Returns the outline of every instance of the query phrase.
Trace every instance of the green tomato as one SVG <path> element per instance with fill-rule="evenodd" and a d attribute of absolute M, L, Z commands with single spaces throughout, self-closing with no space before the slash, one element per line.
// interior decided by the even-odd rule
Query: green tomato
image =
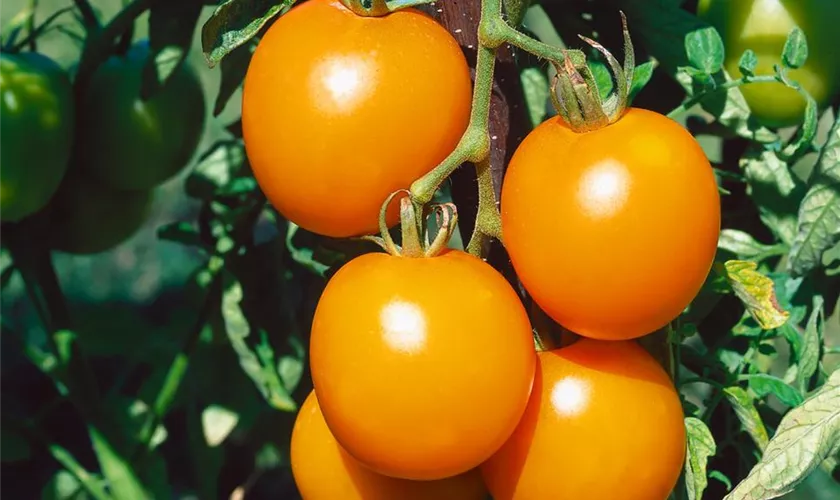
<path fill-rule="evenodd" d="M 699 0 L 698 15 L 716 28 L 723 38 L 726 50 L 725 69 L 737 78 L 740 57 L 746 49 L 752 49 L 758 57 L 757 75 L 774 75 L 773 65 L 780 63 L 783 49 L 788 34 L 796 26 L 803 30 L 808 41 L 809 55 L 804 67 L 789 71 L 790 78 L 801 84 L 814 98 L 821 109 L 827 106 L 840 90 L 840 29 L 835 25 L 840 18 L 840 0 Z M 806 103 L 805 99 L 797 91 L 777 82 L 744 84 L 741 90 L 755 117 L 761 124 L 771 127 L 780 127 L 798 124 L 802 121 Z"/>
<path fill-rule="evenodd" d="M 67 177 L 50 205 L 50 213 L 52 228 L 52 239 L 51 246 L 56 250 L 74 254 L 94 254 L 106 251 L 123 242 L 136 233 L 148 217 L 154 191 L 128 191 L 118 190 L 94 180 L 88 179 L 73 173 Z"/>
<path fill-rule="evenodd" d="M 9 54 L 4 52 L 0 56 L 0 126 L 2 133 L 0 144 L 0 218 L 4 221 L 17 221 L 38 211 L 46 205 L 58 188 L 65 173 L 72 145 L 74 113 L 72 85 L 65 71 L 46 56 L 36 53 Z"/>
<path fill-rule="evenodd" d="M 148 190 L 171 178 L 184 168 L 196 150 L 203 132 L 206 113 L 205 101 L 200 80 L 187 64 L 182 64 L 159 91 L 147 101 L 141 100 L 140 96 L 143 68 L 150 54 L 148 41 L 136 43 L 123 57 L 113 56 L 92 75 L 87 91 L 84 105 L 81 111 L 84 126 L 81 131 L 80 164 L 89 176 L 118 189 L 131 190 Z"/>

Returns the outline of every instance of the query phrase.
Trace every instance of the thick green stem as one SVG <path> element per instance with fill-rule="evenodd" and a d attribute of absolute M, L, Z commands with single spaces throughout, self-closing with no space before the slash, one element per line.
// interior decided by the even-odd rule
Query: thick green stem
<path fill-rule="evenodd" d="M 760 76 L 744 77 L 726 82 L 710 90 L 702 92 L 693 96 L 667 114 L 669 118 L 675 119 L 710 95 L 717 92 L 726 90 L 750 83 L 761 82 L 779 82 L 775 76 L 767 75 L 758 75 Z"/>
<path fill-rule="evenodd" d="M 493 182 L 489 156 L 483 160 L 475 164 L 478 187 L 478 208 L 475 226 L 467 247 L 468 252 L 475 255 L 480 255 L 485 243 L 490 236 L 502 242 L 502 235 L 501 218 L 499 212 Z"/>

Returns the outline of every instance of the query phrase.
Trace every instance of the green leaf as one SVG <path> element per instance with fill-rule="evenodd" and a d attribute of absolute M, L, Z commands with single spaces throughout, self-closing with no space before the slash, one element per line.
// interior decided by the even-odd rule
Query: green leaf
<path fill-rule="evenodd" d="M 748 382 L 751 390 L 756 393 L 759 399 L 763 398 L 770 394 L 774 395 L 783 403 L 793 408 L 803 402 L 803 396 L 794 388 L 787 384 L 783 380 L 768 374 L 755 374 L 745 376 L 745 378 Z"/>
<path fill-rule="evenodd" d="M 88 429 L 92 445 L 100 464 L 103 474 L 108 482 L 109 488 L 115 498 L 127 498 L 140 500 L 148 498 L 152 498 L 144 488 L 140 480 L 136 475 L 134 470 L 126 458 L 119 453 L 109 441 L 96 427 L 89 425 Z"/>
<path fill-rule="evenodd" d="M 225 106 L 233 94 L 241 85 L 247 72 L 256 44 L 252 41 L 237 48 L 228 54 L 221 62 L 221 75 L 219 91 L 214 106 L 213 115 L 218 116 L 223 110 Z"/>
<path fill-rule="evenodd" d="M 716 29 L 712 27 L 705 27 L 693 31 L 687 34 L 684 41 L 686 53 L 689 61 L 693 67 L 701 70 L 710 75 L 716 73 L 721 70 L 724 60 L 724 46 L 723 41 Z"/>
<path fill-rule="evenodd" d="M 82 485 L 74 475 L 63 469 L 56 472 L 50 480 L 46 483 L 41 491 L 41 500 L 78 500 L 92 498 L 86 495 L 72 496 L 83 490 Z"/>
<path fill-rule="evenodd" d="M 159 239 L 179 243 L 183 245 L 197 247 L 204 247 L 205 245 L 202 240 L 198 229 L 190 222 L 181 221 L 167 224 L 158 228 L 157 234 Z"/>
<path fill-rule="evenodd" d="M 239 359 L 240 365 L 245 373 L 254 383 L 264 398 L 272 407 L 284 411 L 293 411 L 297 410 L 297 405 L 283 385 L 278 374 L 272 348 L 268 343 L 267 338 L 262 331 L 260 343 L 256 347 L 255 351 L 251 350 L 246 340 L 250 336 L 251 328 L 240 305 L 243 298 L 243 291 L 239 282 L 229 276 L 229 283 L 222 296 L 222 313 L 227 334 L 231 344 Z"/>
<path fill-rule="evenodd" d="M 784 149 L 782 153 L 786 158 L 797 158 L 810 151 L 813 146 L 813 141 L 817 131 L 818 123 L 818 110 L 817 103 L 811 95 L 797 83 L 788 82 L 791 87 L 798 91 L 806 101 L 806 105 L 802 127 L 799 128 L 796 135 Z"/>
<path fill-rule="evenodd" d="M 630 85 L 629 98 L 628 102 L 632 103 L 632 101 L 635 97 L 649 82 L 657 65 L 656 61 L 649 61 L 635 67 L 633 75 L 633 80 Z"/>
<path fill-rule="evenodd" d="M 613 88 L 613 79 L 612 74 L 608 66 L 602 62 L 597 60 L 587 61 L 588 64 L 593 76 L 602 101 L 606 100 Z"/>
<path fill-rule="evenodd" d="M 747 310 L 764 330 L 777 328 L 786 322 L 791 313 L 781 309 L 777 300 L 773 281 L 756 270 L 758 265 L 754 262 L 731 260 L 724 262 L 724 272 L 735 293 L 744 304 Z"/>
<path fill-rule="evenodd" d="M 204 433 L 205 440 L 210 447 L 215 447 L 221 444 L 234 429 L 239 421 L 239 415 L 235 412 L 219 405 L 210 405 L 204 409 L 201 416 L 203 433 Z"/>
<path fill-rule="evenodd" d="M 823 253 L 840 242 L 840 117 L 833 125 L 826 143 L 821 152 L 817 166 L 811 175 L 810 186 L 800 205 L 796 231 L 788 258 L 788 271 L 795 276 L 803 275 L 820 265 Z"/>
<path fill-rule="evenodd" d="M 189 196 L 200 199 L 209 200 L 221 189 L 229 184 L 240 174 L 247 162 L 244 147 L 240 140 L 220 140 L 215 143 L 202 155 L 194 169 L 185 182 L 185 188 Z"/>
<path fill-rule="evenodd" d="M 754 148 L 746 153 L 739 162 L 748 182 L 748 193 L 759 208 L 759 213 L 762 220 L 781 241 L 788 245 L 792 245 L 797 232 L 797 212 L 804 193 L 804 187 L 791 173 L 786 163 L 779 158 L 774 151 L 767 150 L 761 151 Z"/>
<path fill-rule="evenodd" d="M 818 295 L 813 298 L 813 310 L 808 320 L 802 340 L 802 350 L 798 364 L 797 375 L 797 383 L 799 390 L 803 393 L 808 393 L 808 383 L 819 367 L 820 355 L 824 327 L 823 298 Z"/>
<path fill-rule="evenodd" d="M 734 229 L 722 229 L 719 236 L 718 248 L 728 251 L 734 254 L 740 259 L 746 259 L 760 261 L 767 257 L 779 254 L 780 245 L 767 245 L 759 242 L 751 235 L 743 231 Z"/>
<path fill-rule="evenodd" d="M 548 78 L 544 69 L 534 67 L 524 68 L 520 75 L 525 99 L 532 126 L 537 126 L 545 120 L 547 113 L 547 105 L 549 98 L 549 83 Z"/>
<path fill-rule="evenodd" d="M 782 56 L 782 63 L 789 68 L 799 68 L 805 64 L 808 56 L 808 48 L 805 33 L 798 27 L 794 27 L 789 34 L 784 45 Z"/>
<path fill-rule="evenodd" d="M 27 438 L 11 426 L 3 424 L 0 433 L 0 459 L 4 462 L 14 462 L 27 460 L 31 457 L 32 453 L 31 447 Z"/>
<path fill-rule="evenodd" d="M 296 357 L 287 355 L 282 357 L 279 362 L 278 371 L 284 386 L 289 393 L 293 392 L 297 387 L 302 377 L 304 365 L 303 360 Z"/>
<path fill-rule="evenodd" d="M 840 451 L 840 370 L 835 370 L 821 389 L 816 392 L 799 407 L 793 409 L 782 418 L 775 435 L 766 448 L 761 460 L 748 475 L 724 500 L 762 500 L 780 497 L 790 492 L 812 472 L 828 457 Z"/>
<path fill-rule="evenodd" d="M 217 8 L 210 18 L 205 23 L 202 30 L 202 45 L 204 54 L 210 67 L 214 67 L 230 52 L 249 41 L 253 37 L 270 21 L 284 10 L 292 7 L 296 0 L 228 0 Z"/>
<path fill-rule="evenodd" d="M 757 57 L 755 53 L 752 49 L 747 49 L 742 55 L 739 61 L 739 69 L 742 75 L 747 76 L 753 76 L 758 63 Z"/>
<path fill-rule="evenodd" d="M 763 421 L 754 404 L 753 399 L 748 392 L 738 386 L 731 386 L 724 389 L 724 394 L 735 412 L 745 431 L 749 434 L 760 450 L 764 449 L 769 441 L 769 437 Z"/>
<path fill-rule="evenodd" d="M 202 7 L 202 0 L 181 0 L 176 2 L 156 2 L 152 4 L 149 16 L 149 36 L 150 56 L 143 69 L 143 75 L 140 94 L 142 99 L 148 99 L 164 86 L 171 76 L 185 61 L 193 39 L 193 35 Z"/>
<path fill-rule="evenodd" d="M 725 486 L 727 491 L 731 491 L 732 487 L 732 483 L 730 479 L 726 475 L 721 472 L 716 470 L 713 470 L 709 472 L 708 476 L 710 479 L 714 479 L 720 482 Z"/>
<path fill-rule="evenodd" d="M 309 248 L 299 248 L 295 246 L 293 240 L 295 235 L 300 228 L 289 220 L 288 224 L 286 238 L 286 246 L 294 261 L 302 265 L 309 270 L 320 277 L 324 277 L 329 267 L 315 259 L 313 250 Z"/>
<path fill-rule="evenodd" d="M 700 500 L 708 484 L 706 470 L 708 458 L 716 453 L 716 446 L 714 438 L 706 425 L 702 420 L 692 417 L 686 417 L 685 422 L 687 437 L 685 468 L 685 480 L 688 498 L 690 500 Z"/>

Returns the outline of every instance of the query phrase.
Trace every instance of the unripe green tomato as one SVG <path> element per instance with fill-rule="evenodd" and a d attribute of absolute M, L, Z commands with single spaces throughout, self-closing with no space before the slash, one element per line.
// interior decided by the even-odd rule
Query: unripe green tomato
<path fill-rule="evenodd" d="M 4 221 L 17 221 L 43 208 L 57 190 L 65 173 L 72 145 L 74 113 L 72 85 L 64 70 L 48 57 L 38 53 L 9 54 L 4 52 L 0 56 L 0 128 L 2 132 L 0 144 L 0 218 Z"/>
<path fill-rule="evenodd" d="M 74 174 L 66 178 L 50 207 L 52 230 L 52 248 L 68 253 L 85 255 L 103 252 L 111 249 L 134 235 L 147 219 L 154 192 L 150 190 L 129 191 L 117 190 L 93 180 Z"/>
<path fill-rule="evenodd" d="M 153 188 L 174 176 L 185 167 L 197 148 L 203 131 L 206 114 L 205 101 L 200 80 L 188 65 L 182 64 L 161 89 L 145 102 L 140 99 L 143 67 L 150 54 L 148 41 L 137 42 L 124 56 L 113 56 L 92 75 L 86 94 L 84 106 L 80 109 L 84 126 L 80 133 L 80 163 L 89 175 L 117 189 L 132 190 L 145 190 Z"/>
<path fill-rule="evenodd" d="M 809 52 L 805 66 L 788 72 L 791 79 L 800 83 L 816 101 L 820 108 L 827 106 L 840 92 L 840 29 L 836 26 L 840 17 L 840 0 L 699 0 L 698 15 L 716 28 L 722 36 L 726 48 L 725 68 L 734 78 L 741 74 L 738 69 L 740 57 L 746 49 L 752 49 L 758 58 L 757 75 L 774 75 L 773 65 L 780 63 L 785 42 L 790 31 L 797 25 L 806 34 Z M 795 125 L 802 121 L 806 103 L 805 99 L 797 91 L 777 82 L 747 84 L 740 88 L 756 119 L 765 126 L 778 127 Z"/>

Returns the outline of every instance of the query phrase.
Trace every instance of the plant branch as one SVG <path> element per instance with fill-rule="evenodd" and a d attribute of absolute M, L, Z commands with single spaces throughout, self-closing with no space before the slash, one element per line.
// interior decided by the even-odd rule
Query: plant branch
<path fill-rule="evenodd" d="M 38 4 L 38 0 L 29 0 L 30 15 L 27 20 L 27 31 L 28 35 L 27 38 L 26 43 L 28 43 L 31 51 L 37 51 L 37 47 L 36 38 L 32 35 L 36 32 L 35 23 L 35 15 L 37 8 Z"/>
<path fill-rule="evenodd" d="M 710 95 L 720 91 L 727 90 L 733 88 L 739 87 L 746 84 L 761 82 L 777 82 L 779 81 L 775 75 L 758 75 L 749 77 L 745 76 L 739 79 L 731 80 L 713 88 L 694 95 L 666 115 L 670 118 L 675 119 Z"/>
<path fill-rule="evenodd" d="M 94 31 L 100 29 L 100 23 L 90 3 L 86 0 L 74 0 L 75 5 L 81 15 L 84 26 L 87 31 Z"/>

